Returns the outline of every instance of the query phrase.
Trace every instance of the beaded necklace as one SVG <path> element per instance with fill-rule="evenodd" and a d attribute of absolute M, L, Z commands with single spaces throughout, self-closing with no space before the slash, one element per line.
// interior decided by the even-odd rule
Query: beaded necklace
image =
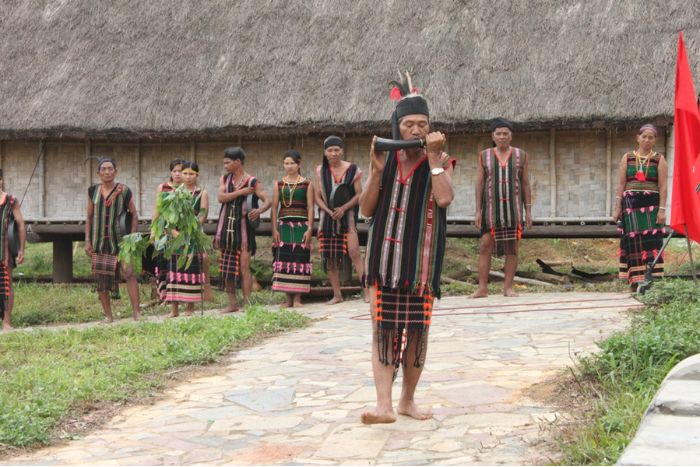
<path fill-rule="evenodd" d="M 290 193 L 289 200 L 288 204 L 285 201 L 285 194 L 284 185 L 280 195 L 282 206 L 288 208 L 292 206 L 293 200 L 294 191 L 295 191 L 299 183 L 301 183 L 306 179 L 298 175 L 296 180 L 293 184 L 289 182 L 288 177 L 285 181 L 286 176 L 282 178 L 283 183 L 285 184 Z"/>

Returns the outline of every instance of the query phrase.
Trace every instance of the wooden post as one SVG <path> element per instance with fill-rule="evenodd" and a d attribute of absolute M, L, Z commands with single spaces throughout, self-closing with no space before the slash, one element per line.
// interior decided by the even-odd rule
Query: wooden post
<path fill-rule="evenodd" d="M 611 173 L 612 171 L 612 129 L 608 129 L 606 135 L 606 189 L 605 212 L 607 216 L 612 216 L 612 198 L 611 200 L 613 189 L 612 184 L 613 178 Z"/>
<path fill-rule="evenodd" d="M 92 159 L 90 158 L 91 154 L 91 140 L 88 138 L 86 138 L 85 143 L 85 157 L 86 161 L 85 166 L 85 183 L 87 187 L 91 187 L 93 178 L 92 165 Z"/>
<path fill-rule="evenodd" d="M 46 187 L 46 152 L 45 141 L 42 139 L 39 144 L 39 165 L 38 169 L 40 173 L 39 180 L 40 205 L 39 206 L 39 216 L 42 218 L 46 218 L 46 200 L 47 196 Z"/>
<path fill-rule="evenodd" d="M 552 127 L 550 130 L 549 153 L 550 171 L 550 217 L 556 217 L 557 211 L 557 189 L 556 166 L 556 130 Z"/>
<path fill-rule="evenodd" d="M 194 162 L 198 162 L 196 160 L 196 142 L 195 140 L 191 140 L 190 145 L 190 161 Z"/>
<path fill-rule="evenodd" d="M 73 256 L 72 241 L 68 239 L 53 240 L 53 260 L 52 277 L 53 283 L 68 283 L 72 282 Z"/>
<path fill-rule="evenodd" d="M 138 205 L 137 209 L 138 209 L 139 218 L 143 218 L 144 214 L 143 209 L 144 204 L 143 200 L 144 198 L 142 168 L 143 170 L 142 151 L 141 141 L 139 140 L 136 147 L 137 154 L 138 186 L 139 196 Z"/>

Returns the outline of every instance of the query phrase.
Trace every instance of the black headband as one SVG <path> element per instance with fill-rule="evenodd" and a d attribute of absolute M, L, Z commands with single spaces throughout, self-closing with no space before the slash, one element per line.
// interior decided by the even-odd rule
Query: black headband
<path fill-rule="evenodd" d="M 497 129 L 500 128 L 508 128 L 512 133 L 513 129 L 513 126 L 511 122 L 505 119 L 499 117 L 493 120 L 490 127 L 490 131 L 493 132 Z"/>
<path fill-rule="evenodd" d="M 396 115 L 399 120 L 406 115 L 419 114 L 424 115 L 429 117 L 429 113 L 428 104 L 425 98 L 419 95 L 409 96 L 405 97 L 399 101 L 396 107 Z"/>
<path fill-rule="evenodd" d="M 324 149 L 328 149 L 329 147 L 336 146 L 342 148 L 344 147 L 344 143 L 342 139 L 340 137 L 336 136 L 330 136 L 325 139 L 324 144 Z"/>

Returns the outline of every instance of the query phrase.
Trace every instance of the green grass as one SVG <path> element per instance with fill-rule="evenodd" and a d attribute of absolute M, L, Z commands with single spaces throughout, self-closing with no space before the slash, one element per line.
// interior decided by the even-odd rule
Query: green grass
<path fill-rule="evenodd" d="M 78 323 L 101 320 L 104 316 L 101 305 L 91 284 L 41 284 L 18 281 L 14 284 L 15 290 L 15 303 L 12 315 L 12 323 L 14 327 L 22 327 L 66 323 Z M 116 319 L 130 317 L 132 312 L 125 285 L 122 284 L 120 289 L 121 299 L 112 301 L 113 313 Z M 281 304 L 284 300 L 284 294 L 267 290 L 252 293 L 251 301 L 255 304 L 264 305 Z M 213 302 L 205 302 L 205 309 L 222 308 L 227 304 L 227 298 L 225 293 L 215 290 Z M 141 284 L 139 288 L 141 303 L 146 303 L 150 300 L 153 284 Z M 144 315 L 162 315 L 169 312 L 169 306 L 153 306 L 142 310 Z M 195 309 L 200 309 L 198 304 Z"/>
<path fill-rule="evenodd" d="M 616 334 L 602 342 L 600 353 L 581 359 L 576 370 L 576 379 L 583 394 L 589 402 L 583 410 L 588 413 L 581 418 L 580 428 L 571 439 L 562 441 L 563 465 L 607 465 L 615 463 L 634 435 L 644 413 L 663 379 L 671 368 L 684 358 L 700 352 L 700 288 L 689 281 L 677 280 L 667 280 L 655 284 L 652 290 L 640 298 L 647 306 L 643 312 L 635 316 L 628 330 Z"/>
<path fill-rule="evenodd" d="M 165 370 L 184 365 L 196 365 L 212 362 L 228 349 L 257 337 L 304 326 L 308 319 L 292 311 L 270 312 L 259 306 L 249 307 L 243 317 L 202 317 L 169 321 L 161 323 L 133 323 L 76 330 L 17 332 L 0 335 L 0 448 L 28 446 L 49 442 L 53 431 L 71 411 L 90 404 L 133 400 L 147 395 L 165 383 Z"/>

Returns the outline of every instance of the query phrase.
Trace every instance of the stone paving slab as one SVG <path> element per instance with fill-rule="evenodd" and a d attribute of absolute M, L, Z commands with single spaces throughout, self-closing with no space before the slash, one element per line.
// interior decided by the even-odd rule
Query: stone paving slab
<path fill-rule="evenodd" d="M 375 396 L 370 363 L 371 326 L 367 304 L 357 300 L 333 306 L 309 305 L 302 311 L 317 320 L 311 326 L 266 340 L 258 346 L 237 352 L 226 367 L 215 375 L 198 378 L 170 389 L 152 405 L 126 408 L 101 428 L 79 440 L 8 460 L 9 464 L 182 465 L 240 465 L 263 464 L 309 465 L 545 464 L 548 460 L 542 448 L 542 426 L 557 417 L 555 410 L 527 397 L 527 388 L 550 377 L 570 363 L 572 356 L 596 351 L 596 342 L 627 325 L 625 310 L 640 305 L 627 294 L 569 293 L 561 294 L 527 294 L 517 298 L 493 297 L 475 300 L 450 296 L 436 303 L 426 368 L 417 391 L 418 402 L 433 407 L 434 419 L 421 422 L 402 416 L 392 425 L 365 426 L 358 422 L 361 412 L 373 405 Z M 400 375 L 393 391 L 397 399 L 401 381 Z"/>
<path fill-rule="evenodd" d="M 700 465 L 700 354 L 685 359 L 674 367 L 665 378 L 642 420 L 635 436 L 618 461 L 618 465 Z"/>

